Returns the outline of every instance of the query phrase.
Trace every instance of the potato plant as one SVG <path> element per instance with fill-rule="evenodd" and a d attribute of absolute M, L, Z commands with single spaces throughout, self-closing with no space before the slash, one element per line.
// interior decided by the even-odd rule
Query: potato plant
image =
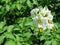
<path fill-rule="evenodd" d="M 60 13 L 60 0 L 0 0 L 0 45 L 60 45 L 60 15 L 59 17 Z M 51 9 L 51 12 L 53 16 L 53 24 L 55 25 L 54 30 L 55 31 L 51 31 L 47 29 L 45 30 L 41 33 L 39 30 L 39 28 L 37 28 L 33 21 L 33 19 L 32 19 L 30 11 L 35 8 L 39 8 L 40 9 L 45 7 L 46 6 L 50 11 Z"/>

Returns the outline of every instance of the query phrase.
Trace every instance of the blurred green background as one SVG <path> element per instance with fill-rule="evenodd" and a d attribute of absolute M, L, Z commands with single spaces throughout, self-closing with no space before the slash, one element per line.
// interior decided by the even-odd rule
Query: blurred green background
<path fill-rule="evenodd" d="M 60 37 L 59 39 L 60 35 L 60 0 L 0 0 L 0 45 L 60 45 Z M 55 28 L 56 28 L 54 32 L 46 31 L 41 34 L 39 31 L 39 29 L 35 27 L 34 23 L 31 17 L 30 11 L 35 8 L 39 8 L 44 7 L 47 6 L 50 11 L 51 9 L 51 12 L 54 17 L 53 22 L 54 20 Z M 51 35 L 48 35 L 49 34 Z"/>

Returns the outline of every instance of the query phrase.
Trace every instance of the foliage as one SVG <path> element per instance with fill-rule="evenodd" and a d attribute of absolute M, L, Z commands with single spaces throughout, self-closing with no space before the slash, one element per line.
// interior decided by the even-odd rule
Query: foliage
<path fill-rule="evenodd" d="M 60 13 L 59 8 L 60 10 L 60 0 L 0 0 L 0 45 L 60 45 L 59 41 L 60 43 L 60 37 L 59 39 L 60 35 L 59 36 L 60 32 L 60 24 L 55 22 L 59 21 L 58 22 L 60 21 L 59 15 L 60 15 L 59 11 Z M 54 17 L 55 30 L 52 32 L 48 31 L 50 30 L 43 31 L 43 33 L 40 33 L 38 28 L 36 27 L 35 27 L 34 23 L 31 18 L 30 16 L 30 12 L 32 9 L 38 7 L 39 9 L 42 5 L 42 7 L 46 6 L 51 10 Z"/>

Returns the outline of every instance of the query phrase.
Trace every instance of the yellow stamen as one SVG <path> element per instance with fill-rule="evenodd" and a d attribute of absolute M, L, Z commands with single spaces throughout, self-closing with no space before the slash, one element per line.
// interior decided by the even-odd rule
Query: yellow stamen
<path fill-rule="evenodd" d="M 34 14 L 36 15 L 40 12 L 38 11 L 37 13 L 35 10 Z"/>
<path fill-rule="evenodd" d="M 53 21 L 49 19 L 48 22 L 49 23 L 51 24 L 52 22 Z"/>
<path fill-rule="evenodd" d="M 54 27 L 52 27 L 51 30 L 54 31 Z"/>
<path fill-rule="evenodd" d="M 41 32 L 43 32 L 43 28 L 42 27 L 38 30 Z"/>
<path fill-rule="evenodd" d="M 39 12 L 39 15 L 40 13 L 43 17 L 44 13 L 43 12 Z"/>
<path fill-rule="evenodd" d="M 38 19 L 38 23 L 41 23 L 43 21 L 40 19 Z"/>
<path fill-rule="evenodd" d="M 36 15 L 36 12 L 33 13 Z"/>
<path fill-rule="evenodd" d="M 47 15 L 49 14 L 45 14 L 45 17 L 49 16 Z"/>

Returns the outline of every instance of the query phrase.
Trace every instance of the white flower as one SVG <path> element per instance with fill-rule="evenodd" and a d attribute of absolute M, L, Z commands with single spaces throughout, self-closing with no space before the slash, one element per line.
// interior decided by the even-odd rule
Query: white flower
<path fill-rule="evenodd" d="M 37 14 L 38 19 L 39 18 L 43 18 L 43 16 L 39 14 Z"/>
<path fill-rule="evenodd" d="M 37 24 L 40 23 L 42 23 L 42 19 L 43 19 L 42 15 L 37 14 L 34 18 L 32 18 L 34 22 L 37 22 Z"/>
<path fill-rule="evenodd" d="M 42 24 L 38 24 L 38 28 L 42 28 L 44 31 L 46 28 L 46 26 Z"/>
<path fill-rule="evenodd" d="M 43 28 L 44 31 L 47 27 L 46 24 L 42 24 Z"/>
<path fill-rule="evenodd" d="M 37 25 L 42 23 L 42 18 L 39 17 L 42 17 L 38 15 L 36 16 L 33 18 L 32 18 L 36 26 L 39 26 Z"/>
<path fill-rule="evenodd" d="M 52 15 L 48 15 L 47 17 L 48 19 L 48 23 L 52 23 L 53 21 L 53 16 Z"/>
<path fill-rule="evenodd" d="M 45 12 L 48 14 L 51 14 L 51 11 L 47 8 Z"/>
<path fill-rule="evenodd" d="M 38 17 L 37 21 L 38 23 L 42 23 L 43 16 L 38 14 L 37 17 Z"/>
<path fill-rule="evenodd" d="M 40 9 L 36 8 L 32 10 L 31 11 L 31 16 L 34 17 L 36 16 L 39 11 L 39 10 Z"/>
<path fill-rule="evenodd" d="M 41 27 L 43 28 L 42 24 L 38 24 L 38 28 L 42 28 Z"/>
<path fill-rule="evenodd" d="M 55 24 L 48 24 L 47 28 L 48 26 L 48 29 L 52 29 L 53 31 L 54 25 Z"/>
<path fill-rule="evenodd" d="M 38 16 L 36 16 L 31 19 L 36 20 L 38 19 Z"/>
<path fill-rule="evenodd" d="M 38 13 L 44 16 L 45 17 L 49 15 L 50 13 L 51 15 L 51 12 L 48 8 L 44 7 L 45 8 L 41 9 L 42 10 Z"/>
<path fill-rule="evenodd" d="M 53 16 L 50 14 L 46 17 L 48 17 L 48 19 L 53 20 Z"/>
<path fill-rule="evenodd" d="M 31 15 L 33 20 L 35 24 L 40 30 L 42 33 L 42 30 L 44 30 L 48 28 L 49 29 L 53 30 L 54 28 L 54 24 L 52 23 L 53 21 L 53 17 L 50 10 L 48 8 L 44 7 L 44 8 L 40 10 L 37 8 L 36 8 L 31 11 Z"/>
<path fill-rule="evenodd" d="M 41 9 L 41 11 L 39 13 L 40 15 L 45 16 L 46 12 L 45 13 L 46 9 L 47 8 L 45 8 Z"/>
<path fill-rule="evenodd" d="M 45 17 L 41 20 L 43 20 L 42 23 L 42 24 L 47 25 L 48 23 L 48 19 L 49 18 Z"/>

